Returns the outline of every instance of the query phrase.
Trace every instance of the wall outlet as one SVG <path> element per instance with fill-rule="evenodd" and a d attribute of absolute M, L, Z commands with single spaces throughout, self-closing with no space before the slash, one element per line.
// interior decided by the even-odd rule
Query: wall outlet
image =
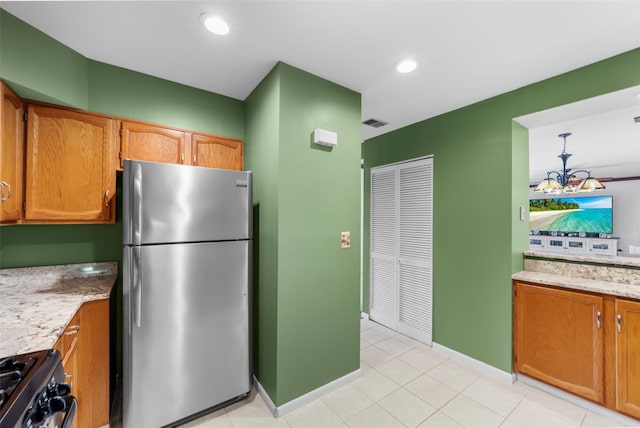
<path fill-rule="evenodd" d="M 350 248 L 350 232 L 346 231 L 348 232 L 341 232 L 341 248 Z"/>

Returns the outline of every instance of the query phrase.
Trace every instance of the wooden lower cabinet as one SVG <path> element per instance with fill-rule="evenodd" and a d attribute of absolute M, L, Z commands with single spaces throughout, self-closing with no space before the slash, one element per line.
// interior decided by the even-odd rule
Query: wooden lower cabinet
<path fill-rule="evenodd" d="M 514 281 L 514 371 L 544 382 L 640 420 L 640 301 L 617 298 L 613 296 L 563 289 Z"/>
<path fill-rule="evenodd" d="M 78 401 L 78 410 L 73 426 L 77 428 L 95 428 L 109 424 L 110 405 L 109 394 L 110 390 L 109 313 L 109 299 L 84 303 L 60 336 L 54 347 L 61 353 L 65 372 L 65 381 L 71 385 L 73 394 Z"/>
<path fill-rule="evenodd" d="M 516 283 L 515 290 L 514 333 L 515 337 L 514 362 L 516 371 L 537 379 L 598 403 L 603 403 L 604 399 L 603 370 L 604 372 L 603 357 L 604 347 L 602 326 L 603 298 L 593 295 L 538 286 Z"/>
<path fill-rule="evenodd" d="M 640 302 L 631 301 L 623 299 L 615 299 L 615 320 L 616 330 L 615 334 L 617 394 L 616 407 L 619 411 L 640 419 Z"/>

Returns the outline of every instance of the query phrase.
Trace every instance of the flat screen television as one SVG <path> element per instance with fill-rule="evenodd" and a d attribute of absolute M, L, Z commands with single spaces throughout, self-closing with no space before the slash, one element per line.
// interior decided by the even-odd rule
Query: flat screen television
<path fill-rule="evenodd" d="M 613 234 L 613 211 L 612 196 L 589 196 L 587 197 L 570 197 L 539 199 L 531 199 L 529 208 L 530 214 L 530 231 L 542 234 L 554 234 L 558 233 L 569 234 L 583 234 L 588 237 L 597 234 Z"/>

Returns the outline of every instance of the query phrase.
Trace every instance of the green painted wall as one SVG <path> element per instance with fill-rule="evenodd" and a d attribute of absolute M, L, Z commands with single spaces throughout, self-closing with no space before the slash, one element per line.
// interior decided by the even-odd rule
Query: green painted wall
<path fill-rule="evenodd" d="M 88 60 L 81 55 L 3 10 L 0 8 L 0 74 L 22 97 L 82 108 L 87 108 L 88 102 Z"/>
<path fill-rule="evenodd" d="M 278 334 L 278 387 L 277 404 L 282 404 L 359 368 L 359 334 L 360 172 L 361 115 L 359 94 L 289 66 L 280 64 L 281 92 L 279 205 Z M 320 127 L 338 133 L 338 145 L 331 150 L 311 143 L 313 129 Z M 340 235 L 342 231 L 351 231 L 351 249 L 340 249 Z"/>
<path fill-rule="evenodd" d="M 427 155 L 434 154 L 434 289 L 433 338 L 436 342 L 506 371 L 511 371 L 511 274 L 521 269 L 528 231 L 525 222 L 519 221 L 519 208 L 528 200 L 528 152 L 526 130 L 512 122 L 512 118 L 640 84 L 640 48 L 626 53 L 550 79 L 438 116 L 367 141 L 363 145 L 366 178 L 371 167 Z M 369 235 L 369 182 L 365 179 L 365 236 Z M 365 257 L 365 303 L 369 298 L 368 287 L 369 263 Z M 484 184 L 491 190 L 479 189 Z M 368 242 L 364 250 L 368 254 Z"/>
<path fill-rule="evenodd" d="M 191 87 L 95 61 L 89 61 L 88 67 L 89 73 L 89 110 L 106 114 L 160 124 L 173 127 L 225 136 L 233 138 L 244 139 L 244 102 Z"/>
<path fill-rule="evenodd" d="M 258 353 L 256 357 L 257 377 L 276 405 L 281 405 L 359 368 L 359 173 L 360 151 L 360 95 L 337 85 L 280 62 L 247 101 L 247 168 L 255 171 L 257 181 L 268 181 L 268 189 L 256 187 L 256 197 L 260 212 L 260 230 L 258 256 L 260 263 L 256 278 L 259 297 Z M 339 146 L 329 149 L 312 144 L 312 131 L 318 126 L 338 133 Z M 340 249 L 340 234 L 344 231 L 351 231 L 351 249 Z"/>
<path fill-rule="evenodd" d="M 246 99 L 245 168 L 254 172 L 254 289 L 254 372 L 270 397 L 276 397 L 278 327 L 277 326 L 278 272 L 278 224 L 279 202 L 278 195 L 279 161 L 280 84 L 278 72 L 274 69 Z"/>

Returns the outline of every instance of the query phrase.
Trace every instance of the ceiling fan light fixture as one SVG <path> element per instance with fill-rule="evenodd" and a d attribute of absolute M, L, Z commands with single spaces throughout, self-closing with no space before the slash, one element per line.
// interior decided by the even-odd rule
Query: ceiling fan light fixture
<path fill-rule="evenodd" d="M 207 30 L 217 35 L 224 35 L 228 34 L 230 30 L 229 26 L 223 18 L 217 15 L 210 13 L 204 13 L 200 15 L 201 22 Z"/>
<path fill-rule="evenodd" d="M 395 66 L 396 71 L 403 74 L 413 72 L 417 67 L 417 62 L 413 59 L 410 58 L 399 61 Z"/>

